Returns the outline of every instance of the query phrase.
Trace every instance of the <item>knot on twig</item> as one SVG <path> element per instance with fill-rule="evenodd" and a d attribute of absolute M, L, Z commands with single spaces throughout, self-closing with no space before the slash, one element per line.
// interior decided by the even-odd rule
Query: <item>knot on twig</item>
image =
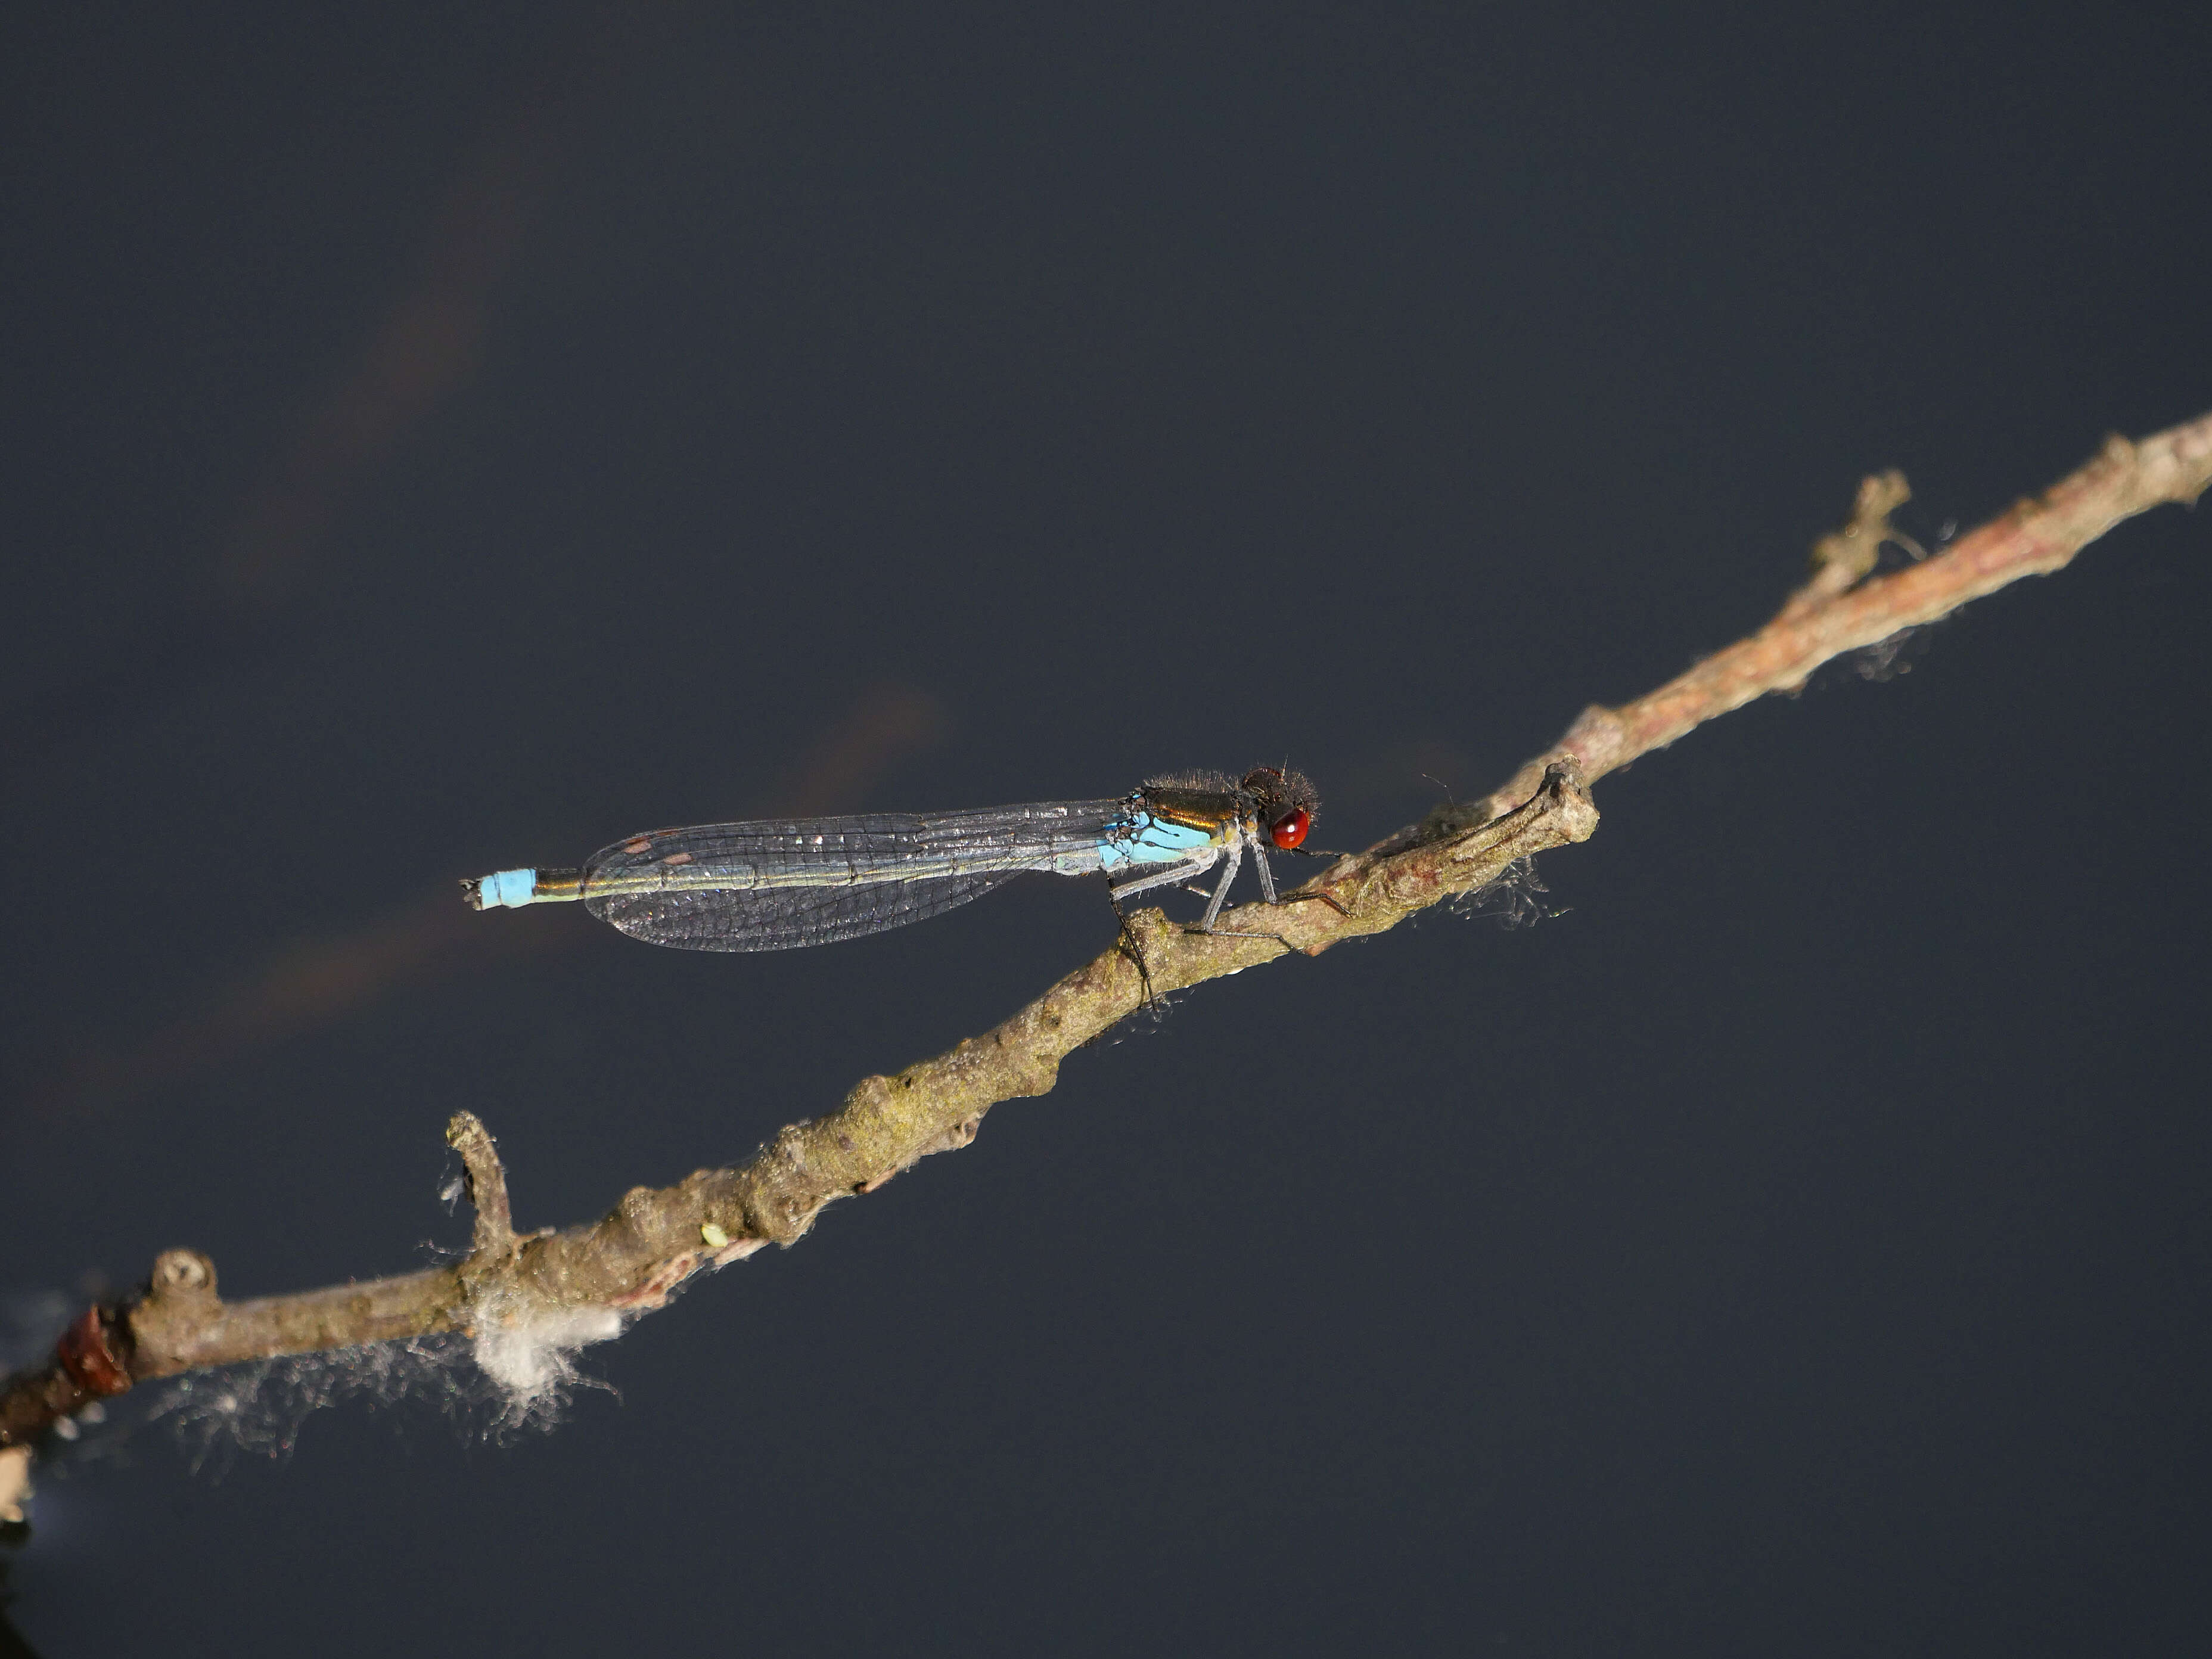
<path fill-rule="evenodd" d="M 1443 856 L 1453 864 L 1483 858 L 1542 823 L 1550 832 L 1544 844 L 1553 846 L 1587 840 L 1597 823 L 1597 811 L 1588 793 L 1583 762 L 1572 752 L 1549 757 L 1534 793 L 1511 810 L 1462 830 L 1442 848 Z"/>
<path fill-rule="evenodd" d="M 1468 801 L 1443 803 L 1431 809 L 1419 823 L 1386 839 L 1365 855 L 1371 859 L 1463 836 L 1505 818 L 1553 788 L 1553 769 L 1562 763 L 1572 764 L 1571 787 L 1585 791 L 1589 777 L 1606 774 L 1623 763 L 1631 743 L 1630 732 L 1619 710 L 1599 703 L 1587 706 L 1547 753 L 1522 765 L 1510 781 L 1486 796 Z M 1586 833 L 1568 839 L 1587 839 Z"/>
<path fill-rule="evenodd" d="M 198 1251 L 181 1248 L 164 1251 L 156 1259 L 147 1285 L 146 1300 L 182 1307 L 206 1307 L 218 1302 L 216 1267 L 210 1258 Z"/>
<path fill-rule="evenodd" d="M 1567 842 L 1577 843 L 1590 838 L 1599 820 L 1598 811 L 1588 792 L 1587 769 L 1575 753 L 1559 756 L 1548 763 L 1536 799 L 1543 804 Z"/>
<path fill-rule="evenodd" d="M 1585 786 L 1585 768 L 1575 755 L 1549 757 L 1535 791 L 1510 811 L 1446 841 L 1407 854 L 1391 862 L 1399 867 L 1392 886 L 1401 908 L 1419 908 L 1446 895 L 1477 892 L 1522 861 L 1549 848 L 1587 840 L 1594 832 L 1600 817 Z"/>
<path fill-rule="evenodd" d="M 489 1264 L 509 1258 L 518 1247 L 503 1172 L 493 1138 L 475 1114 L 463 1109 L 451 1118 L 447 1133 L 447 1144 L 460 1155 L 463 1163 L 465 1188 L 475 1211 L 471 1264 Z"/>
<path fill-rule="evenodd" d="M 106 1340 L 137 1377 L 167 1375 L 176 1369 L 171 1357 L 190 1350 L 197 1335 L 222 1322 L 225 1310 L 218 1295 L 216 1266 L 207 1255 L 194 1249 L 176 1248 L 158 1255 L 140 1294 L 113 1310 L 115 1317 Z"/>

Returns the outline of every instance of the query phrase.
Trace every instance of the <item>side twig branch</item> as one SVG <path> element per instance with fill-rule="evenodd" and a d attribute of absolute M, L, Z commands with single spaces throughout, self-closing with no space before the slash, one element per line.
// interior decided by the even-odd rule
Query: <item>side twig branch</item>
<path fill-rule="evenodd" d="M 473 1112 L 456 1112 L 447 1126 L 447 1143 L 463 1158 L 465 1189 L 475 1211 L 472 1257 L 495 1263 L 511 1256 L 517 1247 L 504 1174 L 492 1136 Z"/>
<path fill-rule="evenodd" d="M 1116 946 L 1068 975 L 995 1029 L 892 1076 L 863 1079 L 831 1115 L 792 1124 L 742 1166 L 701 1170 L 671 1188 L 634 1188 L 599 1222 L 520 1237 L 514 1231 L 503 1174 L 490 1135 L 471 1113 L 448 1126 L 477 1212 L 472 1252 L 461 1262 L 386 1279 L 231 1304 L 219 1298 L 213 1263 L 189 1249 L 165 1252 L 137 1297 L 85 1310 L 46 1364 L 0 1386 L 0 1447 L 24 1445 L 90 1401 L 143 1381 L 207 1366 L 473 1328 L 478 1319 L 560 1321 L 586 1309 L 626 1316 L 658 1307 L 690 1275 L 801 1237 L 828 1203 L 873 1190 L 924 1156 L 967 1146 L 993 1104 L 1051 1091 L 1063 1058 L 1141 1008 L 1147 991 L 1129 953 Z M 1930 621 L 2021 577 L 2057 570 L 2112 525 L 2162 502 L 2192 503 L 2212 480 L 2212 414 L 2139 442 L 2114 438 L 2090 465 L 1933 556 L 1885 575 L 1871 574 L 1905 483 L 1893 472 L 1865 482 L 1851 523 L 1819 544 L 1812 574 L 1768 625 L 1632 703 L 1587 708 L 1558 744 L 1481 801 L 1443 809 L 1361 854 L 1341 858 L 1276 908 L 1248 905 L 1229 914 L 1222 935 L 1190 934 L 1152 909 L 1129 922 L 1157 994 L 1385 931 L 1426 906 L 1483 888 L 1524 858 L 1589 837 L 1598 821 L 1587 784 L 1766 692 L 1796 689 L 1821 664 Z"/>
<path fill-rule="evenodd" d="M 1902 475 L 1893 471 L 1865 481 L 1852 524 L 1815 547 L 1814 573 L 1767 627 L 1700 662 L 1670 683 L 1619 709 L 1591 705 L 1547 754 L 1533 760 L 1486 799 L 1462 810 L 1479 818 L 1524 795 L 1551 759 L 1572 756 L 1592 781 L 1768 692 L 1796 690 L 1822 664 L 1937 619 L 2022 577 L 2055 573 L 2115 525 L 2160 504 L 2193 505 L 2212 479 L 2212 414 L 2136 442 L 2113 435 L 2099 456 L 2038 497 L 2025 499 L 1935 556 L 1868 580 L 1881 540 L 1895 539 L 1887 515 L 1909 495 Z"/>

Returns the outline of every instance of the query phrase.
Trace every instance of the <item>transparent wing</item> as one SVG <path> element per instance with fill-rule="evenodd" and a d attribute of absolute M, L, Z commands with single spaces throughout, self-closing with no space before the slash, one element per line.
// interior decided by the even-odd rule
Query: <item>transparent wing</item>
<path fill-rule="evenodd" d="M 871 884 L 614 894 L 585 900 L 592 911 L 628 935 L 652 943 L 679 948 L 732 951 L 770 951 L 831 943 L 916 922 L 966 903 L 1012 878 L 1017 871 Z"/>
<path fill-rule="evenodd" d="M 878 814 L 692 826 L 647 832 L 602 850 L 584 868 L 580 892 L 587 908 L 633 937 L 685 948 L 744 951 L 787 948 L 852 938 L 921 920 L 969 902 L 1024 870 L 1079 873 L 1100 867 L 1098 848 L 1107 824 L 1127 812 L 1125 802 L 1106 800 L 1033 804 L 932 814 Z"/>

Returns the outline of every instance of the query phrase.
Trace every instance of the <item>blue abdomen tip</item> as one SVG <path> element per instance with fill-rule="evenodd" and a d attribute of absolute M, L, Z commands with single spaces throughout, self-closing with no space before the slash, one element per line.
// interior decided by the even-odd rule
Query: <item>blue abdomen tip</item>
<path fill-rule="evenodd" d="M 519 907 L 531 903 L 536 880 L 535 869 L 519 869 L 497 872 L 483 878 L 477 887 L 482 908 Z"/>

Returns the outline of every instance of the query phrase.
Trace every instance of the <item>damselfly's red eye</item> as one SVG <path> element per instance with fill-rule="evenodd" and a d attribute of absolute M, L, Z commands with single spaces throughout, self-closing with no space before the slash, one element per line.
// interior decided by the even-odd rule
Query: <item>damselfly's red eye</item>
<path fill-rule="evenodd" d="M 1310 829 L 1311 814 L 1303 808 L 1293 808 L 1275 820 L 1270 828 L 1270 838 L 1277 848 L 1286 850 L 1297 848 L 1305 838 Z"/>

